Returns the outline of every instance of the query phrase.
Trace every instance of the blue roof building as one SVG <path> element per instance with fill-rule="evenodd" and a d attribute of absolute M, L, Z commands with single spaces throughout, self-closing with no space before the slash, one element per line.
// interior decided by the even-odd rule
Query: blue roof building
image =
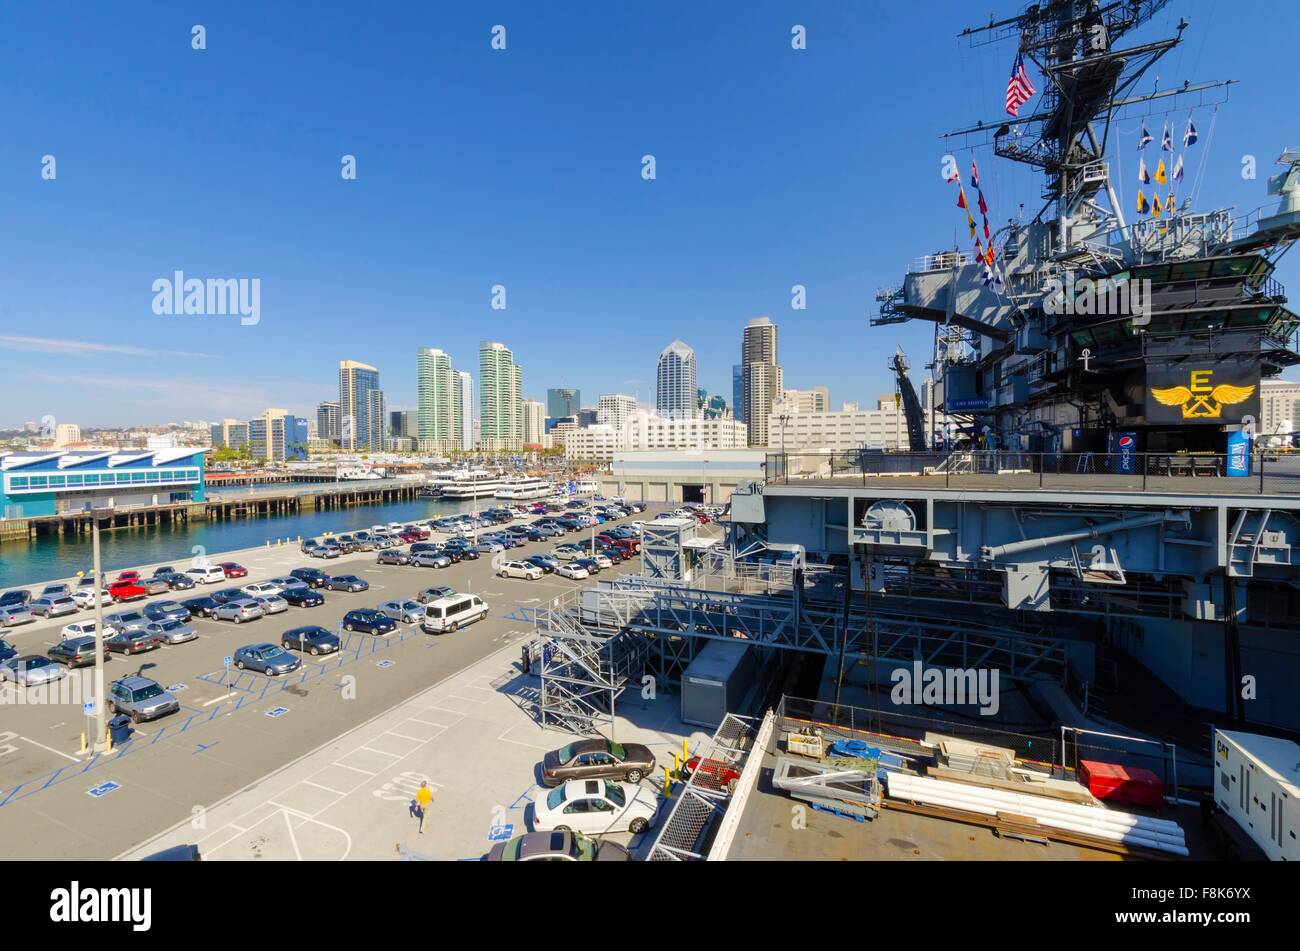
<path fill-rule="evenodd" d="M 29 518 L 82 511 L 94 508 L 204 501 L 205 449 L 184 448 L 159 450 L 107 449 L 32 451 L 0 453 L 0 518 Z"/>

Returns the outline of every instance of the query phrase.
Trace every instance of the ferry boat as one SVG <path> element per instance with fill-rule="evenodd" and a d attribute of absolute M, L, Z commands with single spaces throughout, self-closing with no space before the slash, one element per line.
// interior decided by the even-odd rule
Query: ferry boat
<path fill-rule="evenodd" d="M 379 469 L 363 466 L 347 466 L 336 468 L 336 478 L 340 481 L 359 481 L 378 480 L 386 477 L 385 469 Z"/>
<path fill-rule="evenodd" d="M 495 497 L 499 499 L 520 501 L 538 499 L 550 497 L 554 493 L 554 488 L 551 483 L 543 479 L 535 477 L 517 477 L 503 480 L 495 492 Z"/>
<path fill-rule="evenodd" d="M 574 495 L 585 496 L 594 496 L 599 490 L 599 484 L 595 479 L 589 478 L 583 478 L 575 481 L 574 486 Z"/>
<path fill-rule="evenodd" d="M 465 500 L 492 497 L 501 483 L 500 475 L 483 469 L 468 469 L 452 473 L 446 473 L 433 477 L 428 488 L 437 493 L 440 498 L 451 500 Z"/>

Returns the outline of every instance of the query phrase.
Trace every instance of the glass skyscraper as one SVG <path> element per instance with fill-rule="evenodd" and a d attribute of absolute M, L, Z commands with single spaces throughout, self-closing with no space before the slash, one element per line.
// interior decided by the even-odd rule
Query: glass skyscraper
<path fill-rule="evenodd" d="M 697 384 L 697 365 L 695 352 L 681 340 L 674 340 L 659 355 L 657 369 L 656 409 L 659 416 L 672 419 L 692 418 L 698 415 Z"/>

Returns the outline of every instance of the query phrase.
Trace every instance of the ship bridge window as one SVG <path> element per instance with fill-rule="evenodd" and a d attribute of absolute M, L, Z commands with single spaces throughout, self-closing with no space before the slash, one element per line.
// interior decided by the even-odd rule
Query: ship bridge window
<path fill-rule="evenodd" d="M 1218 259 L 1212 262 L 1214 276 L 1238 276 L 1250 273 L 1261 273 L 1270 267 L 1265 259 L 1255 256 Z"/>
<path fill-rule="evenodd" d="M 1071 337 L 1076 344 L 1081 347 L 1089 347 L 1093 345 L 1095 341 L 1091 332 L 1086 330 L 1079 330 L 1072 332 Z"/>
<path fill-rule="evenodd" d="M 1203 280 L 1210 276 L 1211 268 L 1211 261 L 1193 261 L 1174 265 L 1170 268 L 1169 280 L 1174 281 Z"/>

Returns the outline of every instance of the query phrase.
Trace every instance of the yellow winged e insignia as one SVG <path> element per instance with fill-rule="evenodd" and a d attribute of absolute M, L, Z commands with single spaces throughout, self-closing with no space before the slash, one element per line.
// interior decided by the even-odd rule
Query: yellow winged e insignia
<path fill-rule="evenodd" d="M 1191 399 L 1193 393 L 1189 388 L 1181 386 L 1167 388 L 1151 388 L 1151 394 L 1160 404 L 1168 406 L 1181 406 Z M 1237 389 L 1239 388 L 1220 386 L 1219 389 Z M 1249 391 L 1243 396 L 1236 401 L 1244 399 L 1249 395 Z"/>
<path fill-rule="evenodd" d="M 1236 386 L 1228 384 L 1220 384 L 1214 388 L 1211 394 L 1211 398 L 1218 403 L 1229 405 L 1240 403 L 1250 398 L 1256 387 L 1252 385 L 1248 386 Z M 1160 399 L 1158 390 L 1153 390 L 1153 394 L 1157 395 L 1157 399 Z M 1183 388 L 1175 388 L 1181 391 Z"/>

